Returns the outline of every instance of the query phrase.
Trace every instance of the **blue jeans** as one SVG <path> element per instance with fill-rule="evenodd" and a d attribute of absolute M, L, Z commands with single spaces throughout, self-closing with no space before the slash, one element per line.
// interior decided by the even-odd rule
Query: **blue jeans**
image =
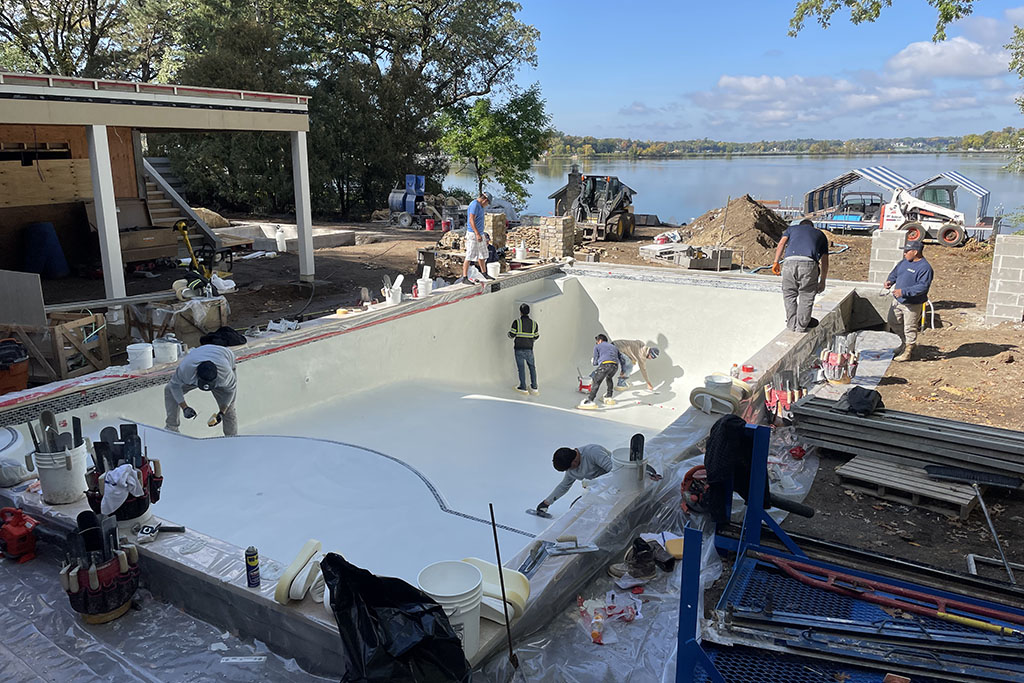
<path fill-rule="evenodd" d="M 533 349 L 514 349 L 515 358 L 519 377 L 519 389 L 526 390 L 526 367 L 528 367 L 531 381 L 530 388 L 534 389 L 538 389 L 536 374 L 536 369 Z"/>
<path fill-rule="evenodd" d="M 627 387 L 628 385 L 627 381 L 632 372 L 634 365 L 632 361 L 627 358 L 624 364 L 620 369 L 620 374 L 617 382 L 617 386 L 622 387 Z"/>

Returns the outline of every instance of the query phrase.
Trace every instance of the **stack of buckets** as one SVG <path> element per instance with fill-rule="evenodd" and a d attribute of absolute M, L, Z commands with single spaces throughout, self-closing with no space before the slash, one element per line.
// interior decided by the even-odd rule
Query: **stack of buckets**
<path fill-rule="evenodd" d="M 480 607 L 483 594 L 483 576 L 478 568 L 466 562 L 458 561 L 440 561 L 427 566 L 418 575 L 417 582 L 421 590 L 435 600 L 444 610 L 452 627 L 462 643 L 466 659 L 471 658 L 479 648 L 480 624 Z"/>
<path fill-rule="evenodd" d="M 85 497 L 86 481 L 85 477 L 88 452 L 88 441 L 84 441 L 80 446 L 53 453 L 49 453 L 38 450 L 32 455 L 26 456 L 26 464 L 31 471 L 33 462 L 38 473 L 42 497 L 45 502 L 52 505 L 62 505 L 75 502 Z"/>

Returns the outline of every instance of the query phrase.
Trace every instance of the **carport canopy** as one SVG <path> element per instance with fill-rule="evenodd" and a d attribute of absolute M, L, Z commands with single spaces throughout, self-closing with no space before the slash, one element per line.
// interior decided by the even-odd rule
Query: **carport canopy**
<path fill-rule="evenodd" d="M 906 189 L 912 187 L 912 181 L 884 166 L 872 166 L 852 170 L 806 193 L 804 199 L 804 213 L 809 214 L 834 208 L 842 203 L 843 188 L 860 180 L 867 180 L 887 190 Z"/>
<path fill-rule="evenodd" d="M 913 193 L 943 178 L 951 181 L 958 186 L 963 188 L 978 198 L 977 213 L 977 222 L 980 224 L 983 218 L 987 217 L 990 199 L 990 191 L 974 181 L 955 171 L 945 171 L 930 178 L 910 188 Z"/>

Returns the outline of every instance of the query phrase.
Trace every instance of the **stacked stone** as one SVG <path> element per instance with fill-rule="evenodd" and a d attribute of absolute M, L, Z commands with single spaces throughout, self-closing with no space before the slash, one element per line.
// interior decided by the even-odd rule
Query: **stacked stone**
<path fill-rule="evenodd" d="M 1024 319 L 1024 236 L 1010 235 L 998 235 L 996 239 L 986 312 L 986 324 L 996 324 L 1007 321 L 1019 323 Z"/>
<path fill-rule="evenodd" d="M 491 243 L 496 249 L 506 247 L 507 222 L 505 213 L 486 213 L 484 221 L 485 231 L 490 235 Z"/>
<path fill-rule="evenodd" d="M 906 242 L 906 232 L 902 230 L 875 230 L 872 235 L 868 282 L 875 284 L 883 284 L 894 267 L 903 257 L 903 248 Z"/>
<path fill-rule="evenodd" d="M 572 256 L 574 252 L 575 232 L 574 219 L 570 216 L 546 216 L 542 218 L 540 229 L 540 256 L 542 260 L 562 258 Z"/>

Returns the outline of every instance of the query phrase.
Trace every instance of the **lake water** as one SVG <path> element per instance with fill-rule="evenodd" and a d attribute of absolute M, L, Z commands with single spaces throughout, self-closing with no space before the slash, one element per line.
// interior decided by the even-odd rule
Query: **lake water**
<path fill-rule="evenodd" d="M 723 206 L 729 196 L 736 197 L 745 193 L 759 199 L 780 200 L 785 204 L 800 204 L 805 192 L 852 169 L 878 165 L 886 166 L 916 183 L 946 170 L 956 170 L 991 191 L 990 213 L 1002 204 L 1008 214 L 1024 203 L 1024 175 L 1011 174 L 1002 169 L 1010 159 L 1000 154 L 879 155 L 839 157 L 816 157 L 812 156 L 704 158 L 640 160 L 617 159 L 585 160 L 580 163 L 584 173 L 615 175 L 636 191 L 634 202 L 636 212 L 657 214 L 663 221 L 675 223 L 688 222 L 711 208 Z M 553 201 L 546 198 L 565 183 L 570 164 L 569 160 L 557 159 L 534 165 L 526 214 L 553 214 Z M 958 206 L 969 224 L 975 219 L 977 202 L 973 196 L 961 189 L 958 193 Z M 448 176 L 444 187 L 457 186 L 473 191 L 476 185 L 470 174 L 456 172 Z M 878 186 L 862 181 L 850 186 L 846 190 L 878 190 Z"/>

